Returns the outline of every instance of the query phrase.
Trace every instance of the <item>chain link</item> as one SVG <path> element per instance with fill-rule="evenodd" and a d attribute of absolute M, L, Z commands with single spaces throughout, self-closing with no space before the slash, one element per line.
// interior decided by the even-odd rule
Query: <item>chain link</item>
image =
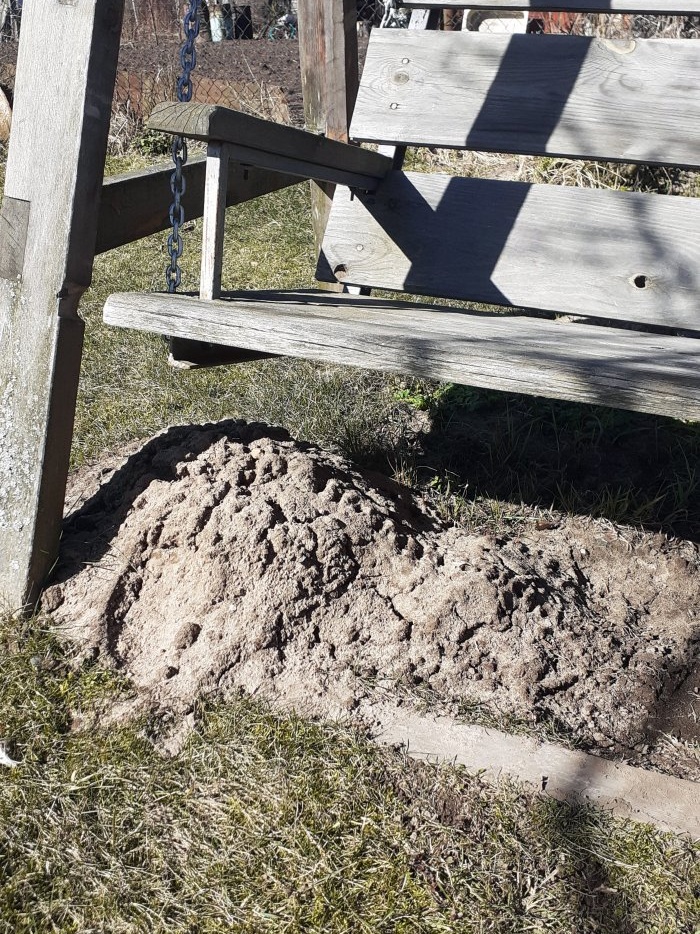
<path fill-rule="evenodd" d="M 183 250 L 181 231 L 185 219 L 184 208 L 181 202 L 186 190 L 186 182 L 182 170 L 187 161 L 188 155 L 186 139 L 177 136 L 173 141 L 172 155 L 175 168 L 171 177 L 171 190 L 173 197 L 169 217 L 172 228 L 167 243 L 170 261 L 165 270 L 167 288 L 169 293 L 175 292 L 181 283 L 181 271 L 179 263 Z M 185 37 L 180 52 L 180 60 L 182 71 L 177 83 L 177 97 L 180 102 L 191 101 L 193 89 L 191 74 L 196 66 L 196 54 L 195 41 L 199 33 L 201 0 L 189 0 L 189 5 L 185 13 L 183 24 Z"/>

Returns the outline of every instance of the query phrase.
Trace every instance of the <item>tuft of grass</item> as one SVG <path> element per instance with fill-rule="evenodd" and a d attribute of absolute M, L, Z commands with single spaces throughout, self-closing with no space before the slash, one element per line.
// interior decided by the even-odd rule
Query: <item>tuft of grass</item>
<path fill-rule="evenodd" d="M 574 809 L 503 783 L 495 788 L 461 769 L 409 761 L 401 750 L 382 749 L 341 725 L 314 725 L 293 715 L 281 716 L 248 699 L 194 711 L 194 731 L 177 758 L 159 757 L 148 738 L 164 728 L 159 722 L 72 730 L 77 707 L 85 716 L 125 688 L 89 665 L 74 671 L 69 690 L 65 686 L 70 663 L 41 619 L 22 622 L 0 618 L 0 721 L 20 766 L 0 771 L 0 933 L 9 932 L 242 932 L 248 934 L 363 932 L 373 934 L 510 932 L 693 934 L 700 910 L 700 845 L 585 809 Z"/>
<path fill-rule="evenodd" d="M 390 464 L 397 480 L 423 490 L 446 521 L 498 533 L 512 531 L 523 522 L 553 519 L 556 514 L 587 515 L 696 540 L 700 531 L 700 425 L 615 409 L 557 401 L 422 380 L 396 382 L 393 394 L 406 404 L 429 414 L 428 426 L 412 446 L 405 445 Z"/>
<path fill-rule="evenodd" d="M 585 188 L 624 190 L 650 193 L 677 194 L 689 197 L 700 197 L 700 172 L 672 167 L 662 167 L 643 164 L 626 164 L 545 156 L 528 156 L 485 152 L 414 148 L 408 150 L 405 165 L 407 170 L 427 172 L 444 172 L 459 176 L 497 179 Z"/>

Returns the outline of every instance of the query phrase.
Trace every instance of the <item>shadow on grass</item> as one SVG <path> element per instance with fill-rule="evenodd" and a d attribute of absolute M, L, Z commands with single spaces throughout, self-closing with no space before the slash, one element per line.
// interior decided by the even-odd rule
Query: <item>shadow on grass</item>
<path fill-rule="evenodd" d="M 406 826 L 416 844 L 411 853 L 411 871 L 430 886 L 440 904 L 448 905 L 456 901 L 461 910 L 455 919 L 454 931 L 490 930 L 504 932 L 547 930 L 628 934 L 641 930 L 638 919 L 645 918 L 651 931 L 655 909 L 662 915 L 671 900 L 664 891 L 650 913 L 643 889 L 632 881 L 635 875 L 642 876 L 656 853 L 675 859 L 674 847 L 680 844 L 674 837 L 660 837 L 642 825 L 624 825 L 596 808 L 566 804 L 553 798 L 542 798 L 524 791 L 520 786 L 505 781 L 494 787 L 460 771 L 454 773 L 413 761 L 409 785 L 401 773 L 391 775 L 391 787 L 407 811 Z M 477 867 L 496 866 L 485 890 Z M 430 852 L 420 848 L 426 841 L 420 830 L 430 825 Z M 678 926 L 668 930 L 684 930 L 681 911 Z M 472 899 L 459 899 L 466 889 Z"/>
<path fill-rule="evenodd" d="M 423 457 L 415 466 L 420 481 L 442 476 L 467 499 L 482 498 L 531 507 L 604 518 L 700 542 L 700 424 L 683 423 L 666 418 L 594 406 L 548 400 L 453 385 L 435 396 L 431 431 L 423 438 Z"/>
<path fill-rule="evenodd" d="M 537 804 L 539 823 L 544 825 L 544 835 L 559 854 L 559 865 L 553 870 L 566 868 L 564 872 L 577 881 L 569 888 L 574 910 L 585 930 L 600 931 L 615 931 L 619 934 L 633 934 L 638 928 L 630 916 L 634 912 L 628 895 L 617 886 L 610 860 L 602 854 L 601 839 L 605 819 L 592 808 L 573 806 L 551 799 Z"/>

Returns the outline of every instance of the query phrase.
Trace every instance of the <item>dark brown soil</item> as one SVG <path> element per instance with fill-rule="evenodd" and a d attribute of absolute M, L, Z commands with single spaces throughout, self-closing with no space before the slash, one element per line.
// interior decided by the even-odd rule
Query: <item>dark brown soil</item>
<path fill-rule="evenodd" d="M 281 115 L 267 113 L 260 101 L 269 92 L 280 96 L 289 112 L 289 121 L 299 125 L 303 124 L 303 104 L 298 40 L 271 41 L 263 38 L 249 41 L 198 42 L 196 46 L 197 61 L 193 76 L 193 98 L 201 102 L 235 106 L 248 105 L 246 109 L 275 117 Z M 176 82 L 181 70 L 179 58 L 180 40 L 174 36 L 164 36 L 152 41 L 145 40 L 123 42 L 120 52 L 116 91 L 117 99 L 124 99 L 124 88 L 145 82 L 150 88 L 156 84 L 163 99 L 171 99 L 175 93 Z M 242 101 L 226 91 L 241 86 L 251 86 Z M 368 40 L 360 38 L 360 64 L 363 60 Z M 139 100 L 130 100 L 131 107 L 139 114 L 142 110 Z"/>
<path fill-rule="evenodd" d="M 197 60 L 194 77 L 201 76 L 228 81 L 258 79 L 272 81 L 291 95 L 301 95 L 301 86 L 298 42 L 293 40 L 273 42 L 265 39 L 252 41 L 201 42 L 196 45 Z M 163 72 L 180 73 L 179 40 L 175 37 L 160 40 L 155 43 L 146 41 L 123 43 L 120 51 L 119 68 L 127 71 L 148 74 Z"/>
<path fill-rule="evenodd" d="M 197 63 L 193 75 L 194 99 L 200 102 L 236 106 L 267 116 L 282 117 L 301 126 L 303 122 L 303 109 L 298 42 L 293 40 L 275 42 L 263 39 L 251 41 L 202 42 L 197 44 Z M 181 72 L 179 57 L 180 38 L 164 36 L 153 40 L 125 41 L 121 45 L 115 90 L 115 103 L 129 106 L 131 116 L 146 117 L 155 101 L 175 99 L 177 79 Z M 1 43 L 0 48 L 0 86 L 12 101 L 16 68 L 17 43 Z M 264 107 L 264 100 L 269 93 L 285 102 L 285 110 L 281 115 Z M 234 93 L 242 85 L 246 87 L 243 95 Z"/>
<path fill-rule="evenodd" d="M 200 102 L 232 106 L 275 119 L 299 124 L 303 122 L 303 112 L 298 41 L 288 40 L 275 42 L 262 39 L 251 41 L 202 42 L 197 44 L 197 61 L 193 76 L 193 99 Z M 145 118 L 157 100 L 174 99 L 177 79 L 181 71 L 179 56 L 180 41 L 175 37 L 164 37 L 155 42 L 141 41 L 125 42 L 121 46 L 115 94 L 118 103 L 128 104 L 130 112 Z M 268 105 L 271 96 L 277 104 L 277 109 Z"/>

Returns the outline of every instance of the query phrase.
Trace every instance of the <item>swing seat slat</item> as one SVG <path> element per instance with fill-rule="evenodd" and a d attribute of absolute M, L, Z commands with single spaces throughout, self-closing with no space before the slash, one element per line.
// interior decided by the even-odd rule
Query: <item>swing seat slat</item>
<path fill-rule="evenodd" d="M 106 323 L 256 351 L 345 364 L 515 392 L 523 392 L 690 418 L 700 418 L 700 340 L 529 317 L 519 314 L 480 313 L 424 304 L 318 291 L 228 292 L 216 301 L 202 300 L 193 295 L 124 293 L 110 296 L 105 307 Z"/>

